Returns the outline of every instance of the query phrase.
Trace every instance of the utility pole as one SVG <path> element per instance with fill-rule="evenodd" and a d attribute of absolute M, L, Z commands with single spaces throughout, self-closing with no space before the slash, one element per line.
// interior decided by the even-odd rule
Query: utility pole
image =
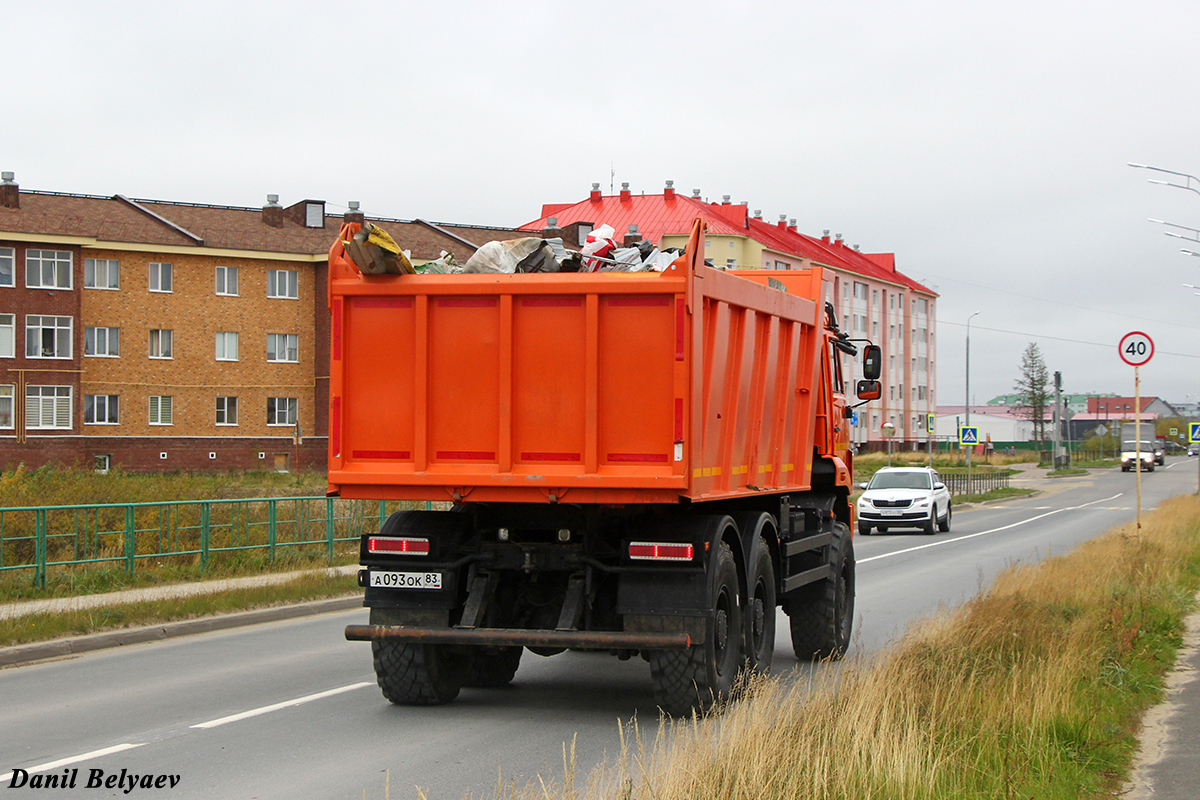
<path fill-rule="evenodd" d="M 1053 469 L 1059 469 L 1059 463 L 1061 443 L 1061 371 L 1054 371 L 1054 378 L 1055 404 L 1053 416 Z"/>

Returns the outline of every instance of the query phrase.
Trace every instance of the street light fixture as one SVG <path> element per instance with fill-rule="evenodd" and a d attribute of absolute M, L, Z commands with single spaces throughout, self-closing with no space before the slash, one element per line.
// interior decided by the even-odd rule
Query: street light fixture
<path fill-rule="evenodd" d="M 1200 230 L 1186 226 L 1155 219 L 1149 218 L 1151 222 L 1185 230 L 1191 232 L 1192 235 L 1185 235 L 1164 230 L 1164 234 L 1172 237 L 1200 243 Z"/>
<path fill-rule="evenodd" d="M 1177 176 L 1185 179 L 1184 183 L 1180 184 L 1167 181 L 1163 181 L 1150 179 L 1149 182 L 1153 184 L 1170 186 L 1175 188 L 1179 188 L 1191 191 L 1200 195 L 1200 179 L 1186 173 L 1179 172 L 1142 164 L 1128 163 L 1131 167 L 1147 169 L 1153 171 Z"/>

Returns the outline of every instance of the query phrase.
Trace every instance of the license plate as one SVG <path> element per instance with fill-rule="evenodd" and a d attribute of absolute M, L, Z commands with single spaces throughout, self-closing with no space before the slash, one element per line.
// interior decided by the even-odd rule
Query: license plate
<path fill-rule="evenodd" d="M 905 512 L 901 509 L 887 508 L 889 509 L 882 509 L 880 513 L 884 516 L 900 516 Z"/>
<path fill-rule="evenodd" d="M 369 571 L 369 586 L 381 588 L 435 590 L 442 590 L 442 573 L 437 572 Z"/>

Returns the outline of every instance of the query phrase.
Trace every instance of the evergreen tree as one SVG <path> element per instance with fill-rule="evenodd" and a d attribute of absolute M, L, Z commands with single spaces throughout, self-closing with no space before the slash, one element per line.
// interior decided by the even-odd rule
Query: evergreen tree
<path fill-rule="evenodd" d="M 1039 347 L 1033 341 L 1022 352 L 1020 374 L 1013 390 L 1021 397 L 1016 409 L 1016 415 L 1033 421 L 1034 434 L 1039 443 L 1039 449 L 1044 449 L 1045 429 L 1045 413 L 1050 401 L 1048 394 L 1049 382 L 1049 374 Z"/>

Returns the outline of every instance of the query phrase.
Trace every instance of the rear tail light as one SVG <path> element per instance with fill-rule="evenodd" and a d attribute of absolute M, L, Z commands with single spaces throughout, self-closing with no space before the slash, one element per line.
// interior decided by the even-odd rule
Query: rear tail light
<path fill-rule="evenodd" d="M 430 540 L 422 538 L 381 537 L 369 537 L 367 550 L 371 553 L 383 553 L 427 556 L 430 552 Z"/>
<path fill-rule="evenodd" d="M 694 556 L 694 546 L 689 543 L 669 543 L 631 542 L 629 546 L 629 558 L 638 560 L 692 561 Z"/>

